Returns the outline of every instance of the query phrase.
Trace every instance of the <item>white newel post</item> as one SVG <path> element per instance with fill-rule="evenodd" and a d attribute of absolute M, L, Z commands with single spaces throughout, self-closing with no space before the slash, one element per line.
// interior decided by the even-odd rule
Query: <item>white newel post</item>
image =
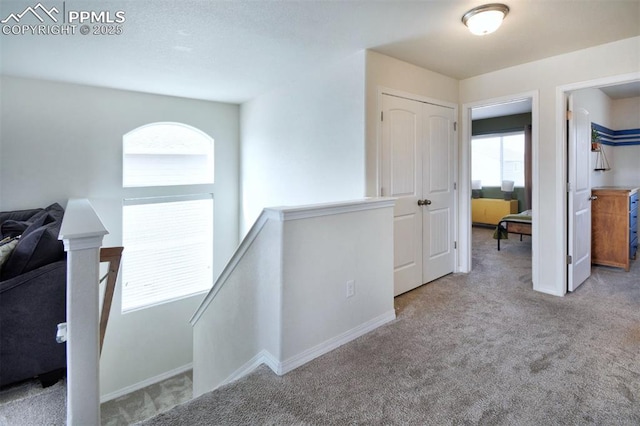
<path fill-rule="evenodd" d="M 108 232 L 87 199 L 73 199 L 68 202 L 61 228 L 59 239 L 63 240 L 67 258 L 67 306 L 66 310 L 67 330 L 67 425 L 100 425 L 99 364 L 99 254 L 103 238 Z"/>

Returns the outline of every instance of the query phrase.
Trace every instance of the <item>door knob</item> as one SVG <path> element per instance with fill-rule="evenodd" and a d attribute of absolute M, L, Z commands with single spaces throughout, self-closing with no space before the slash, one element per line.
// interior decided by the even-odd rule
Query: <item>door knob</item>
<path fill-rule="evenodd" d="M 594 196 L 590 196 L 589 199 L 591 201 L 597 200 L 598 198 L 597 196 L 593 195 Z"/>
<path fill-rule="evenodd" d="M 425 204 L 423 200 L 419 199 L 418 200 L 417 202 L 418 206 L 423 206 Z"/>
<path fill-rule="evenodd" d="M 418 205 L 420 206 L 427 205 L 431 205 L 431 200 L 425 199 L 423 200 L 418 200 Z"/>

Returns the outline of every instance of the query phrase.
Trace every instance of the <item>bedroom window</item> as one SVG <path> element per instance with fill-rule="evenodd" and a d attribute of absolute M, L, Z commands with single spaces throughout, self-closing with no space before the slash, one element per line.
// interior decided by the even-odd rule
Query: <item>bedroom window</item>
<path fill-rule="evenodd" d="M 122 313 L 184 298 L 209 290 L 213 281 L 213 229 L 214 207 L 213 191 L 214 171 L 214 140 L 197 129 L 178 123 L 154 123 L 131 131 L 123 136 L 123 185 L 126 197 L 123 201 L 123 244 L 124 248 L 122 270 Z"/>
<path fill-rule="evenodd" d="M 525 152 L 524 132 L 514 133 L 473 137 L 471 142 L 472 158 L 472 180 L 481 180 L 483 187 L 495 186 L 500 187 L 502 180 L 511 180 L 515 182 L 515 186 L 524 188 Z"/>

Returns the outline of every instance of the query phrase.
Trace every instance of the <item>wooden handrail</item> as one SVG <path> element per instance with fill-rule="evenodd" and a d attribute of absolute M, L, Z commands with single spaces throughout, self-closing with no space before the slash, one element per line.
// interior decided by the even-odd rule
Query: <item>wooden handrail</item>
<path fill-rule="evenodd" d="M 108 271 L 106 275 L 107 280 L 100 319 L 100 355 L 102 350 L 104 338 L 108 321 L 118 273 L 123 250 L 123 247 L 108 247 L 100 249 L 100 262 L 109 263 L 108 267 Z"/>

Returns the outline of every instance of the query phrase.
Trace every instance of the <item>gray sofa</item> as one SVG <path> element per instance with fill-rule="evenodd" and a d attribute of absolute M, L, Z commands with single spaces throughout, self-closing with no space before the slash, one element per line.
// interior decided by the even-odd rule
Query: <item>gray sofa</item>
<path fill-rule="evenodd" d="M 8 212 L 0 212 L 0 240 L 21 235 L 14 247 L 0 268 L 0 387 L 38 376 L 45 386 L 56 382 L 66 367 L 66 345 L 57 343 L 55 339 L 58 323 L 66 322 L 66 262 L 62 243 L 57 239 L 64 211 L 60 205 L 54 204 L 46 208 Z"/>

